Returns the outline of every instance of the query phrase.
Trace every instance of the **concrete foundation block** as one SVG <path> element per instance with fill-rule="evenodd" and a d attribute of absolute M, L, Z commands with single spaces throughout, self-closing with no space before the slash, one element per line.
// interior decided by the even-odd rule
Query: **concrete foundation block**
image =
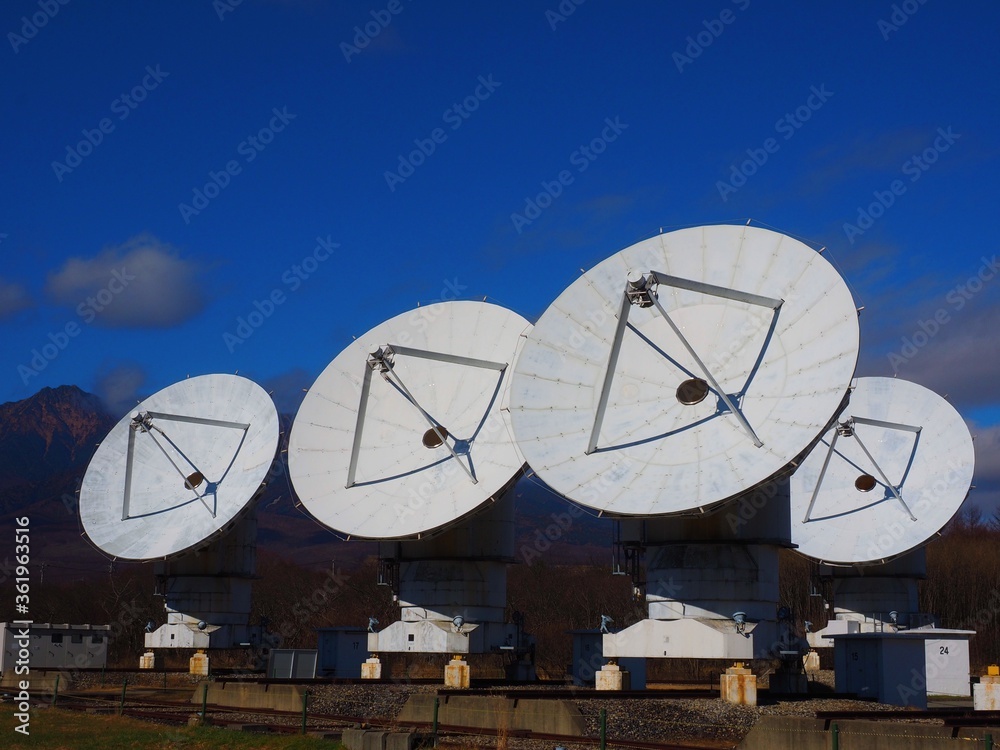
<path fill-rule="evenodd" d="M 1000 676 L 990 674 L 980 677 L 980 682 L 973 686 L 973 694 L 974 710 L 979 711 L 1000 711 Z"/>
<path fill-rule="evenodd" d="M 365 730 L 357 729 L 345 729 L 342 733 L 341 742 L 347 750 L 364 750 L 364 740 Z"/>
<path fill-rule="evenodd" d="M 461 658 L 456 658 L 451 660 L 445 669 L 444 680 L 445 687 L 455 689 L 468 689 L 470 685 L 471 672 L 468 664 Z"/>
<path fill-rule="evenodd" d="M 209 657 L 202 651 L 200 650 L 193 655 L 189 661 L 189 672 L 194 675 L 207 676 L 209 673 Z"/>
<path fill-rule="evenodd" d="M 756 676 L 748 669 L 738 663 L 727 669 L 725 674 L 721 675 L 720 682 L 720 696 L 723 700 L 738 705 L 757 706 L 757 695 Z"/>
<path fill-rule="evenodd" d="M 372 679 L 374 680 L 381 679 L 382 675 L 382 665 L 378 657 L 371 657 L 364 662 L 361 666 L 361 679 Z"/>
<path fill-rule="evenodd" d="M 631 688 L 630 672 L 621 669 L 619 665 L 615 664 L 608 664 L 595 673 L 595 690 L 615 691 L 630 690 Z"/>

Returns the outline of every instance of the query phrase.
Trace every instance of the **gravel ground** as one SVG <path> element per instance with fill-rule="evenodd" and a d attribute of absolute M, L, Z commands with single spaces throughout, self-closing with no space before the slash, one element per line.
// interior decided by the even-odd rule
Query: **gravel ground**
<path fill-rule="evenodd" d="M 579 700 L 576 704 L 585 718 L 588 736 L 599 737 L 599 716 L 602 708 L 607 710 L 607 735 L 614 739 L 651 741 L 690 740 L 714 740 L 719 747 L 731 746 L 739 742 L 761 715 L 790 715 L 813 717 L 816 711 L 855 710 L 899 710 L 895 707 L 866 701 L 826 698 L 774 702 L 755 707 L 735 706 L 716 699 L 667 698 L 659 699 L 616 700 L 612 698 Z M 409 695 L 418 692 L 434 693 L 439 689 L 436 685 L 327 685 L 313 687 L 314 697 L 310 703 L 317 712 L 392 720 L 398 715 Z M 533 742 L 510 738 L 507 744 L 518 747 L 551 750 L 552 742 Z M 476 739 L 468 744 L 496 746 L 496 737 Z"/>

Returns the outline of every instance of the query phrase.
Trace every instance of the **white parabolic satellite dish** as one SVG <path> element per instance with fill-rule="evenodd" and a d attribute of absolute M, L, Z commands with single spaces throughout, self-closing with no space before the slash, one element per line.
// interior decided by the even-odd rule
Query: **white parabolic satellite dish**
<path fill-rule="evenodd" d="M 212 374 L 191 378 L 172 385 L 147 398 L 117 423 L 96 451 L 80 489 L 80 517 L 89 540 L 114 558 L 133 560 L 166 559 L 200 547 L 225 533 L 249 506 L 272 465 L 278 443 L 279 427 L 277 412 L 268 394 L 254 382 L 235 375 Z"/>
<path fill-rule="evenodd" d="M 442 528 L 479 508 L 518 477 L 525 463 L 511 436 L 505 398 L 515 358 L 530 324 L 517 314 L 496 305 L 481 302 L 455 301 L 433 304 L 396 316 L 359 337 L 330 363 L 307 394 L 296 417 L 289 440 L 289 471 L 296 493 L 309 512 L 323 524 L 351 536 L 373 539 L 411 539 Z"/>
<path fill-rule="evenodd" d="M 968 494 L 974 471 L 974 446 L 965 421 L 947 401 L 925 387 L 895 378 L 859 377 L 847 408 L 791 478 L 792 539 L 801 553 L 825 563 L 846 565 L 883 562 L 924 544 L 951 519 Z"/>
<path fill-rule="evenodd" d="M 817 440 L 843 404 L 857 362 L 859 331 L 856 307 L 844 280 L 819 253 L 793 238 L 762 228 L 714 224 L 662 234 L 628 247 L 597 265 L 568 287 L 543 314 L 524 346 L 512 380 L 510 404 L 515 437 L 531 468 L 550 486 L 570 499 L 611 514 L 644 516 L 704 511 L 789 470 L 791 462 Z"/>

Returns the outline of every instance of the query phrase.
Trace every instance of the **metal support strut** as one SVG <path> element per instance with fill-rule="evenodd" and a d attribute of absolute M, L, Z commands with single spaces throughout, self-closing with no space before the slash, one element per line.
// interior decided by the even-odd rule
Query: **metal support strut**
<path fill-rule="evenodd" d="M 863 424 L 890 429 L 902 430 L 919 434 L 923 427 L 852 416 L 837 425 L 831 441 L 802 523 L 809 521 L 836 444 L 839 437 L 853 437 L 856 441 L 881 478 L 883 483 L 902 506 L 912 521 L 917 519 L 901 496 L 899 488 L 892 484 L 879 464 L 860 438 L 855 429 L 855 424 Z"/>
<path fill-rule="evenodd" d="M 212 516 L 216 517 L 216 509 L 208 506 L 204 499 L 207 493 L 199 493 L 188 481 L 188 476 L 180 468 L 153 433 L 159 432 L 198 475 L 205 476 L 189 457 L 183 453 L 160 426 L 154 423 L 154 419 L 161 421 L 171 421 L 215 427 L 223 427 L 241 430 L 246 435 L 250 423 L 240 423 L 152 411 L 135 413 L 130 423 L 127 448 L 122 518 L 123 522 L 129 518 L 135 441 L 137 433 L 148 434 L 154 443 L 182 479 L 186 488 L 190 489 Z M 213 487 L 219 483 L 210 483 Z"/>
<path fill-rule="evenodd" d="M 391 344 L 387 344 L 369 355 L 366 363 L 347 479 L 345 487 L 350 488 L 356 484 L 356 473 L 371 386 L 371 375 L 377 370 L 384 380 L 399 389 L 428 423 L 434 434 L 455 460 L 474 484 L 479 483 L 472 471 L 461 459 L 447 440 L 448 434 L 427 412 L 419 403 L 394 369 L 394 358 L 398 355 L 407 356 L 493 370 L 501 372 L 507 368 L 508 363 L 496 362 L 401 346 Z"/>
<path fill-rule="evenodd" d="M 618 360 L 631 306 L 636 305 L 642 308 L 654 306 L 670 327 L 681 343 L 696 363 L 710 385 L 736 419 L 757 448 L 764 445 L 751 426 L 709 370 L 707 366 L 670 317 L 657 298 L 656 288 L 660 284 L 778 310 L 784 304 L 782 300 L 651 271 L 646 275 L 627 279 L 620 306 L 617 324 L 613 338 L 591 435 L 586 452 L 588 455 L 596 451 L 614 375 Z"/>

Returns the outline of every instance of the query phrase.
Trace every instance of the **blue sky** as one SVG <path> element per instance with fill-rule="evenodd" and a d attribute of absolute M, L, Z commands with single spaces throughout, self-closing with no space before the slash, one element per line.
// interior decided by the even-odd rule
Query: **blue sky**
<path fill-rule="evenodd" d="M 864 309 L 859 375 L 894 373 L 948 394 L 977 434 L 977 502 L 992 513 L 1000 496 L 1000 287 L 994 215 L 1000 150 L 1000 8 L 994 3 L 778 3 L 750 0 L 680 3 L 537 2 L 457 3 L 228 0 L 147 4 L 15 0 L 0 10 L 5 156 L 0 214 L 0 335 L 4 344 L 0 401 L 19 400 L 43 387 L 71 383 L 101 394 L 117 409 L 190 374 L 237 371 L 273 389 L 279 405 L 293 409 L 302 390 L 354 335 L 418 304 L 456 297 L 487 297 L 534 320 L 579 273 L 615 251 L 664 228 L 749 219 L 827 248 Z"/>

